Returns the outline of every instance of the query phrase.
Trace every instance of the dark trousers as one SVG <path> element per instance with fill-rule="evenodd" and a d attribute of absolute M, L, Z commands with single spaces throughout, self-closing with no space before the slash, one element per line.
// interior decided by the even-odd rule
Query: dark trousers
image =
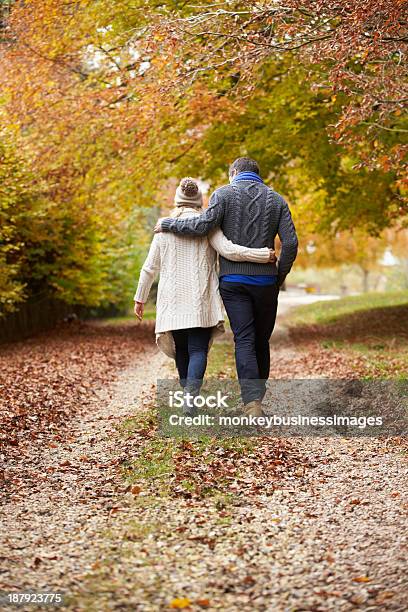
<path fill-rule="evenodd" d="M 192 328 L 172 331 L 176 349 L 176 365 L 178 372 L 181 386 L 188 392 L 196 395 L 200 390 L 207 365 L 207 359 L 209 343 L 212 328 Z"/>
<path fill-rule="evenodd" d="M 243 402 L 246 404 L 254 400 L 262 399 L 266 390 L 266 381 L 269 377 L 270 367 L 270 350 L 269 341 L 275 324 L 279 290 L 278 285 L 261 286 L 227 282 L 220 280 L 220 291 L 228 316 L 234 336 L 236 365 Z"/>

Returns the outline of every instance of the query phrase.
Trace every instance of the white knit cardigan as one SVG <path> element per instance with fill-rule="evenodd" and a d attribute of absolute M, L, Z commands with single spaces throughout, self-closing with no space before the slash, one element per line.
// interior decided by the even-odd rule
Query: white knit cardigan
<path fill-rule="evenodd" d="M 160 349 L 174 359 L 175 349 L 171 330 L 199 327 L 213 327 L 213 336 L 223 332 L 223 307 L 219 291 L 217 269 L 217 251 L 224 257 L 234 261 L 250 261 L 265 264 L 269 259 L 269 248 L 250 248 L 234 244 L 226 238 L 221 229 L 217 228 L 206 237 L 194 237 L 169 233 L 159 233 L 154 236 L 148 255 L 141 270 L 137 289 L 134 297 L 134 301 L 146 302 L 154 279 L 160 272 L 156 309 L 156 340 Z M 196 209 L 183 207 L 175 212 L 178 217 L 187 218 L 201 213 Z"/>

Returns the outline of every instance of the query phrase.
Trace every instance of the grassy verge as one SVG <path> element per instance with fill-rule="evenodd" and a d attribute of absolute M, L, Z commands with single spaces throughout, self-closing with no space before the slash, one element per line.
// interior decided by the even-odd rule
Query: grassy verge
<path fill-rule="evenodd" d="M 301 350 L 310 351 L 313 343 L 317 344 L 326 351 L 332 350 L 349 358 L 355 370 L 362 376 L 385 377 L 398 377 L 405 378 L 408 370 L 408 291 L 396 293 L 377 293 L 343 298 L 338 300 L 319 302 L 305 306 L 300 306 L 288 314 L 287 321 L 292 339 Z"/>
<path fill-rule="evenodd" d="M 408 308 L 408 291 L 403 292 L 389 293 L 369 293 L 356 296 L 349 296 L 336 300 L 324 301 L 298 307 L 289 315 L 288 320 L 292 325 L 299 324 L 316 324 L 329 325 L 340 321 L 344 318 L 354 314 L 371 311 L 402 307 Z"/>

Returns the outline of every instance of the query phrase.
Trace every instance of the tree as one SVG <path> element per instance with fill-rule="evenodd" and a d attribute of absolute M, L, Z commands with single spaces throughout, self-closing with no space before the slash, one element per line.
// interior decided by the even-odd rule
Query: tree
<path fill-rule="evenodd" d="M 246 2 L 198 7 L 170 1 L 157 4 L 128 0 L 113 3 L 107 0 L 29 0 L 15 3 L 3 16 L 0 46 L 0 107 L 4 126 L 9 125 L 33 194 L 32 202 L 39 206 L 34 222 L 36 234 L 29 233 L 17 267 L 7 273 L 17 277 L 26 295 L 44 287 L 69 302 L 93 305 L 123 300 L 130 294 L 137 254 L 151 236 L 146 226 L 146 209 L 160 204 L 161 191 L 169 177 L 182 173 L 206 175 L 216 187 L 223 170 L 234 155 L 249 152 L 259 158 L 270 180 L 295 201 L 299 219 L 308 225 L 307 231 L 337 232 L 352 223 L 376 232 L 402 215 L 403 184 L 399 174 L 402 149 L 397 140 L 404 121 L 397 98 L 378 107 L 381 127 L 374 140 L 363 123 L 369 116 L 363 90 L 371 82 L 375 96 L 391 93 L 405 67 L 391 57 L 400 43 L 400 9 L 393 8 L 388 21 L 374 14 L 374 0 L 358 1 L 358 11 L 347 1 L 342 8 L 327 0 L 318 2 L 256 5 Z M 365 5 L 373 28 L 363 49 L 357 48 L 367 37 L 361 8 Z M 388 78 L 380 78 L 375 68 L 378 57 Z M 17 216 L 25 206 L 23 198 L 13 201 Z M 379 49 L 379 41 L 385 41 L 390 57 Z M 327 40 L 335 46 L 336 59 L 330 55 Z M 18 243 L 18 232 L 14 232 L 9 248 Z M 347 109 L 358 109 L 360 114 L 349 115 Z M 354 89 L 364 76 L 360 93 Z M 350 149 L 351 136 L 358 138 Z M 9 254 L 6 266 L 14 265 Z"/>
<path fill-rule="evenodd" d="M 265 61 L 289 55 L 309 67 L 308 82 L 314 87 L 329 88 L 334 96 L 342 91 L 348 97 L 330 128 L 330 135 L 358 155 L 361 163 L 373 168 L 395 169 L 403 182 L 405 165 L 407 121 L 402 112 L 408 97 L 406 86 L 407 68 L 406 53 L 407 33 L 406 2 L 395 0 L 346 0 L 340 3 L 333 0 L 297 0 L 265 2 L 261 4 L 245 0 L 218 4 L 202 3 L 189 9 L 187 13 L 170 14 L 162 27 L 172 39 L 176 37 L 185 58 L 183 76 L 191 79 L 232 78 L 235 91 L 243 81 L 242 92 L 256 80 Z"/>
<path fill-rule="evenodd" d="M 32 194 L 27 186 L 27 177 L 22 166 L 10 141 L 10 136 L 3 130 L 0 136 L 0 306 L 0 314 L 14 310 L 14 304 L 24 299 L 24 284 L 19 278 L 22 262 L 23 234 L 29 223 L 28 217 L 30 210 L 30 205 Z M 15 213 L 18 207 L 18 214 Z"/>
<path fill-rule="evenodd" d="M 339 269 L 345 266 L 356 265 L 361 273 L 361 290 L 366 293 L 369 289 L 369 276 L 371 271 L 378 270 L 381 258 L 387 243 L 384 235 L 375 237 L 366 235 L 366 233 L 358 230 L 336 232 L 334 236 L 324 236 L 317 234 L 311 234 L 308 240 L 304 240 L 305 246 L 300 251 L 297 261 L 297 265 L 304 268 L 310 267 Z"/>
<path fill-rule="evenodd" d="M 15 144 L 22 152 L 23 164 L 33 186 L 38 186 L 41 195 L 42 209 L 34 223 L 37 235 L 33 231 L 21 245 L 15 231 L 8 248 L 24 252 L 21 265 L 12 267 L 10 255 L 7 260 L 7 278 L 18 275 L 26 296 L 41 290 L 51 291 L 67 302 L 89 305 L 124 302 L 132 293 L 140 257 L 140 248 L 147 239 L 143 226 L 142 205 L 153 200 L 156 183 L 154 149 L 159 147 L 158 141 L 149 143 L 144 135 L 152 112 L 156 113 L 153 98 L 149 100 L 150 86 L 139 70 L 144 58 L 138 60 L 134 50 L 122 49 L 123 70 L 115 69 L 118 60 L 107 50 L 120 36 L 120 10 L 116 14 L 119 32 L 108 28 L 111 15 L 108 2 L 99 3 L 100 14 L 93 2 L 70 3 L 47 1 L 16 4 L 7 23 L 7 40 L 3 43 L 0 71 L 2 75 L 1 98 L 4 124 L 14 125 Z M 23 200 L 16 198 L 7 210 L 14 216 L 22 214 Z M 125 96 L 118 72 L 132 81 Z M 142 108 L 137 97 L 145 92 Z M 163 112 L 157 122 L 168 120 Z M 97 43 L 103 50 L 97 55 Z M 129 63 L 131 56 L 134 69 L 135 75 Z M 65 27 L 69 21 L 72 28 Z"/>
<path fill-rule="evenodd" d="M 342 147 L 333 143 L 324 127 L 333 122 L 346 99 L 345 93 L 333 97 L 329 89 L 312 90 L 304 86 L 308 70 L 301 66 L 295 66 L 289 59 L 264 64 L 262 75 L 243 109 L 239 106 L 227 119 L 208 128 L 199 144 L 179 161 L 177 168 L 179 174 L 190 172 L 203 175 L 215 184 L 226 179 L 228 163 L 244 153 L 256 158 L 260 164 L 263 175 L 275 189 L 285 194 L 293 204 L 293 211 L 299 230 L 307 236 L 312 232 L 332 233 L 357 226 L 375 234 L 394 222 L 400 214 L 400 193 L 396 183 L 395 173 L 380 169 L 354 168 L 356 160 Z"/>

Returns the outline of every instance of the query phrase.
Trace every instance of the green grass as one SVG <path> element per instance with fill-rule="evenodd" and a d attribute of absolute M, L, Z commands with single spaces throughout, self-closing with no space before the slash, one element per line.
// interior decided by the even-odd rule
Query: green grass
<path fill-rule="evenodd" d="M 168 476 L 172 474 L 174 468 L 173 455 L 174 450 L 167 440 L 161 439 L 154 439 L 150 441 L 145 454 L 140 456 L 135 460 L 128 464 L 126 478 L 131 483 L 147 480 L 157 480 L 161 482 L 165 482 Z"/>
<path fill-rule="evenodd" d="M 208 364 L 206 374 L 206 378 L 217 377 L 221 375 L 231 379 L 236 379 L 236 375 L 234 351 L 234 347 L 233 342 L 229 342 L 221 340 L 214 343 L 209 352 Z"/>
<path fill-rule="evenodd" d="M 149 490 L 151 495 L 159 497 L 172 497 L 172 491 L 169 485 L 177 471 L 177 459 L 181 453 L 190 464 L 192 469 L 192 478 L 187 477 L 180 481 L 179 485 L 186 491 L 192 492 L 196 489 L 197 481 L 194 472 L 195 468 L 208 466 L 212 464 L 216 452 L 222 449 L 227 452 L 232 450 L 235 457 L 245 456 L 254 449 L 256 442 L 253 438 L 227 437 L 216 438 L 203 434 L 200 438 L 192 440 L 188 438 L 162 438 L 158 436 L 146 439 L 142 444 L 131 460 L 127 461 L 123 467 L 123 475 L 126 482 L 131 485 L 137 484 L 145 491 Z M 204 497 L 214 497 L 214 504 L 219 505 L 221 479 L 201 491 Z M 134 419 L 136 424 L 132 427 L 129 419 L 126 429 L 127 434 L 140 428 L 140 419 Z"/>
<path fill-rule="evenodd" d="M 356 296 L 345 297 L 337 300 L 324 301 L 298 307 L 288 314 L 288 321 L 290 325 L 311 324 L 330 324 L 338 321 L 345 316 L 364 311 L 399 306 L 404 305 L 408 305 L 408 290 L 403 292 L 387 293 L 369 293 Z"/>

